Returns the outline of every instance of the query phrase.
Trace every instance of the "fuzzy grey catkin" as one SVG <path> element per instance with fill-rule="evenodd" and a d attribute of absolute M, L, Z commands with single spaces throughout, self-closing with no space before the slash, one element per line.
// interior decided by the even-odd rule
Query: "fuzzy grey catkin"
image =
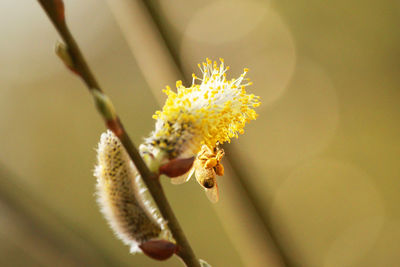
<path fill-rule="evenodd" d="M 101 211 L 115 233 L 125 244 L 130 246 L 132 252 L 136 252 L 140 251 L 139 245 L 152 239 L 160 237 L 166 230 L 165 223 L 161 217 L 157 212 L 155 206 L 149 197 L 148 192 L 129 157 L 119 140 L 110 130 L 102 134 L 97 153 L 97 164 L 94 174 L 97 178 L 97 200 L 101 208 Z"/>

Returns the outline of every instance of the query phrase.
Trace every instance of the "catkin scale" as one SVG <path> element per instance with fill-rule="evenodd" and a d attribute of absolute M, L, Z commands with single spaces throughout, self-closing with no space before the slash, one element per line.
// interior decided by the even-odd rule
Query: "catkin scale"
<path fill-rule="evenodd" d="M 97 178 L 97 188 L 98 202 L 104 215 L 115 233 L 123 242 L 131 247 L 131 252 L 135 252 L 140 251 L 139 245 L 155 238 L 159 237 L 163 229 L 163 224 L 162 219 L 153 214 L 154 208 L 149 206 L 149 201 L 144 200 L 143 192 L 147 190 L 141 184 L 140 178 L 127 153 L 117 137 L 110 131 L 102 134 L 98 149 L 97 159 L 98 163 L 95 169 L 95 175 Z"/>

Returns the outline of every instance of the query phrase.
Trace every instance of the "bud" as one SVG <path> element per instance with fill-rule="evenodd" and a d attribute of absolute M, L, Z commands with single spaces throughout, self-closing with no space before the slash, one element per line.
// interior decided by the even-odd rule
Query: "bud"
<path fill-rule="evenodd" d="M 102 115 L 105 120 L 108 121 L 115 120 L 117 117 L 115 109 L 111 101 L 108 97 L 108 96 L 102 93 L 102 92 L 95 89 L 91 89 L 91 91 L 95 101 L 95 104 L 98 110 Z"/>
<path fill-rule="evenodd" d="M 55 46 L 55 52 L 57 56 L 61 59 L 67 68 L 68 68 L 75 73 L 78 74 L 76 70 L 71 56 L 68 50 L 68 46 L 64 43 L 60 41 L 56 41 Z"/>
<path fill-rule="evenodd" d="M 190 158 L 180 159 L 173 159 L 168 162 L 160 167 L 159 169 L 159 173 L 162 174 L 166 175 L 171 178 L 177 177 L 183 175 L 189 171 L 192 168 L 194 160 L 194 156 Z"/>
<path fill-rule="evenodd" d="M 170 237 L 171 235 L 164 220 L 159 213 L 157 208 L 148 192 L 142 180 L 124 148 L 119 140 L 110 130 L 102 134 L 98 149 L 97 164 L 94 174 L 97 178 L 97 199 L 102 212 L 116 235 L 120 239 L 131 248 L 131 252 L 140 252 L 144 247 L 146 254 L 152 255 L 157 258 L 164 259 L 172 255 L 175 250 L 175 245 Z"/>
<path fill-rule="evenodd" d="M 167 259 L 174 254 L 177 248 L 176 244 L 163 240 L 157 239 L 159 240 L 151 240 L 147 242 L 143 243 L 139 245 L 140 249 L 142 250 L 144 254 L 154 259 L 159 260 L 165 260 Z"/>

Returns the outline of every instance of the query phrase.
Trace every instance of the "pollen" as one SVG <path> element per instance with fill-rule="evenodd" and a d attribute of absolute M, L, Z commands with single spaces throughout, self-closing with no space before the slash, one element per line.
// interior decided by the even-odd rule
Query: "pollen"
<path fill-rule="evenodd" d="M 245 68 L 243 73 L 238 78 L 232 79 L 228 79 L 226 73 L 229 68 L 224 65 L 224 60 L 221 58 L 219 64 L 207 58 L 205 62 L 198 64 L 202 77 L 192 75 L 193 81 L 190 87 L 183 86 L 182 81 L 177 81 L 176 85 L 177 89 L 174 93 L 169 86 L 162 91 L 168 96 L 165 104 L 161 111 L 157 111 L 152 117 L 157 120 L 156 128 L 151 135 L 146 141 L 150 142 L 161 138 L 165 142 L 157 142 L 163 146 L 158 148 L 167 151 L 174 151 L 176 155 L 186 152 L 185 154 L 197 154 L 203 144 L 213 148 L 217 143 L 222 144 L 229 141 L 233 137 L 237 138 L 238 134 L 242 134 L 246 123 L 256 119 L 258 113 L 253 109 L 260 105 L 259 97 L 246 92 L 246 88 L 252 84 L 246 76 L 249 70 Z"/>

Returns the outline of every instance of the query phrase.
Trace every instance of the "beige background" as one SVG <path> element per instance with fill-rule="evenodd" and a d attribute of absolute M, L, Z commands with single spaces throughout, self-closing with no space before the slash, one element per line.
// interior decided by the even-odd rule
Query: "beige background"
<path fill-rule="evenodd" d="M 166 85 L 174 85 L 176 79 L 190 78 L 198 63 L 208 57 L 215 59 L 222 56 L 231 69 L 228 75 L 237 76 L 246 66 L 255 85 L 248 90 L 260 96 L 263 103 L 259 109 L 259 119 L 249 125 L 244 136 L 228 145 L 229 159 L 236 172 L 227 165 L 228 174 L 220 179 L 220 202 L 212 206 L 194 180 L 182 186 L 174 186 L 165 181 L 167 195 L 197 255 L 215 266 L 279 266 L 273 245 L 234 177 L 239 174 L 248 184 L 284 249 L 298 266 L 396 266 L 400 260 L 400 213 L 399 209 L 400 169 L 400 74 L 400 33 L 399 28 L 400 4 L 396 1 L 203 1 L 170 0 L 148 1 L 157 23 L 150 21 L 145 6 L 139 1 L 131 0 L 124 9 L 117 5 L 128 1 L 65 0 L 69 25 L 103 88 L 113 101 L 133 140 L 137 144 L 151 131 L 154 122 L 150 117 L 163 99 L 160 91 Z M 82 82 L 63 67 L 52 51 L 58 36 L 36 1 L 0 1 L 0 126 L 0 265 L 9 266 L 181 266 L 177 258 L 158 263 L 140 255 L 131 255 L 123 244 L 113 236 L 95 203 L 93 170 L 96 144 L 104 127 Z M 168 46 L 186 75 L 180 76 L 168 51 Z M 166 37 L 167 47 L 163 42 L 159 30 Z"/>

